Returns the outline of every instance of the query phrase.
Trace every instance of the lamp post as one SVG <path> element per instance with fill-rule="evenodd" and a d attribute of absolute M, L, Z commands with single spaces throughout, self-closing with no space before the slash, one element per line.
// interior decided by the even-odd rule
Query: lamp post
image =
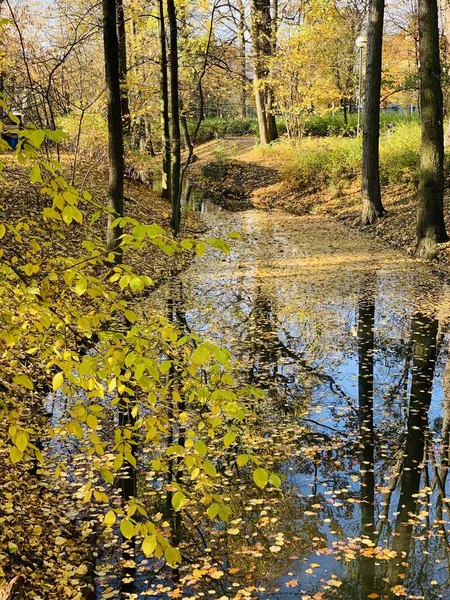
<path fill-rule="evenodd" d="M 363 65 L 363 51 L 367 44 L 367 36 L 361 34 L 356 40 L 355 44 L 359 51 L 359 73 L 358 96 L 358 104 L 357 133 L 358 138 L 360 134 L 361 125 L 362 95 L 362 87 Z"/>

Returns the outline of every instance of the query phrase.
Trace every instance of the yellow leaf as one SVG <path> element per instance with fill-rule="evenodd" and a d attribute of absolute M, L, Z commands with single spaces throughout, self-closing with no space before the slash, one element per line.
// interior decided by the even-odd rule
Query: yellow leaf
<path fill-rule="evenodd" d="M 59 372 L 54 375 L 52 382 L 52 386 L 54 391 L 56 391 L 61 388 L 64 382 L 64 376 L 63 372 Z"/>

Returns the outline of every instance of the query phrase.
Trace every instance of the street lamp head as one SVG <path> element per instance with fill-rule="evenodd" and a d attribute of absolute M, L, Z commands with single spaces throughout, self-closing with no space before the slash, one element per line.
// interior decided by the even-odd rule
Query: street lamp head
<path fill-rule="evenodd" d="M 357 48 L 362 48 L 366 46 L 367 44 L 367 36 L 365 35 L 360 35 L 356 40 L 355 44 Z"/>

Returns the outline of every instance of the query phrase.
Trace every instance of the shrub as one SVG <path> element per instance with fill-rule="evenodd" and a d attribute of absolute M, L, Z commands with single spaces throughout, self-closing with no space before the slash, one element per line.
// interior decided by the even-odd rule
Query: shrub
<path fill-rule="evenodd" d="M 256 150 L 261 153 L 275 153 L 282 166 L 282 173 L 288 183 L 305 191 L 312 187 L 331 186 L 339 190 L 342 182 L 356 178 L 361 172 L 362 149 L 361 138 L 336 137 L 312 138 L 305 137 L 295 144 L 284 141 Z M 417 122 L 402 123 L 392 129 L 385 129 L 380 138 L 380 175 L 382 185 L 398 182 L 406 183 L 413 186 L 417 185 L 420 162 L 419 152 L 420 146 L 420 128 Z"/>
<path fill-rule="evenodd" d="M 79 159 L 90 160 L 94 160 L 107 152 L 108 142 L 107 123 L 103 116 L 95 113 L 86 113 L 83 119 L 80 139 L 79 154 Z M 68 138 L 64 143 L 64 147 L 72 154 L 75 152 L 80 118 L 80 113 L 71 113 L 58 119 L 57 126 L 68 134 Z"/>

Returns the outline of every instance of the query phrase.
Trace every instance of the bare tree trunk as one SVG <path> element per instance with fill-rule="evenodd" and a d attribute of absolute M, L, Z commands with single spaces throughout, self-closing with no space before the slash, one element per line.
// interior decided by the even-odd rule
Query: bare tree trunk
<path fill-rule="evenodd" d="M 245 9 L 243 0 L 237 0 L 237 5 L 239 13 L 238 28 L 238 35 L 240 59 L 240 72 L 241 82 L 240 105 L 241 118 L 246 118 L 247 98 L 247 86 L 246 63 L 246 52 L 245 29 Z"/>
<path fill-rule="evenodd" d="M 167 8 L 170 36 L 170 85 L 171 101 L 172 123 L 172 158 L 171 181 L 171 200 L 172 208 L 171 227 L 176 235 L 179 231 L 181 219 L 181 192 L 180 188 L 181 172 L 181 150 L 180 127 L 179 94 L 178 63 L 178 47 L 177 26 L 176 9 L 174 0 L 167 0 Z"/>
<path fill-rule="evenodd" d="M 169 201 L 171 197 L 170 189 L 171 173 L 171 150 L 170 131 L 169 108 L 168 76 L 167 69 L 167 54 L 164 11 L 164 0 L 159 0 L 159 28 L 160 50 L 160 77 L 161 99 L 161 120 L 162 142 L 162 190 L 161 194 L 163 198 Z"/>
<path fill-rule="evenodd" d="M 260 29 L 261 13 L 258 0 L 252 0 L 251 5 L 251 28 L 253 52 L 254 85 L 255 97 L 255 101 L 260 137 L 260 143 L 264 145 L 270 143 L 270 138 L 265 110 L 264 95 L 264 86 L 262 60 L 260 38 Z"/>
<path fill-rule="evenodd" d="M 115 262 L 119 263 L 122 259 L 122 253 L 120 249 L 120 239 L 123 233 L 122 227 L 118 225 L 113 227 L 112 223 L 118 217 L 123 217 L 124 156 L 124 148 L 119 71 L 119 47 L 116 24 L 116 0 L 102 0 L 103 14 L 103 27 L 106 87 L 107 95 L 108 129 L 109 159 L 109 205 L 110 211 L 108 215 L 107 242 L 108 249 L 115 252 Z"/>
<path fill-rule="evenodd" d="M 437 0 L 419 0 L 418 4 L 419 26 L 419 32 L 421 112 L 421 154 L 418 202 L 416 257 L 431 258 L 436 254 L 436 244 L 447 241 L 448 237 L 445 229 L 443 203 L 444 185 L 443 163 L 444 157 L 443 130 L 443 99 L 441 85 L 441 69 L 440 62 Z"/>
<path fill-rule="evenodd" d="M 129 104 L 129 98 L 127 82 L 127 56 L 126 35 L 125 20 L 123 4 L 123 0 L 116 0 L 117 4 L 117 26 L 119 45 L 119 71 L 120 79 L 121 101 L 121 105 L 124 137 L 128 139 L 131 134 L 131 120 Z"/>
<path fill-rule="evenodd" d="M 366 64 L 366 75 L 364 113 L 363 141 L 362 176 L 362 215 L 361 220 L 363 225 L 369 225 L 382 216 L 385 212 L 381 199 L 381 194 L 379 168 L 380 100 L 384 11 L 384 0 L 371 0 L 369 9 L 368 32 L 368 40 Z"/>

